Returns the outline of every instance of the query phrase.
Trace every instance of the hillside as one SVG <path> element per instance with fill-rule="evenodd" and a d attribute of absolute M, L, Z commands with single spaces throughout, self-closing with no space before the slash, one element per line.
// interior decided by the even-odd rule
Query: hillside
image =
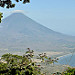
<path fill-rule="evenodd" d="M 14 13 L 12 14 L 6 18 L 4 19 L 3 20 L 1 24 L 0 25 L 0 50 L 3 52 L 4 49 L 7 53 L 7 49 L 9 53 L 9 50 L 13 51 L 22 50 L 24 51 L 24 49 L 28 48 L 28 47 L 35 50 L 40 51 L 63 51 L 67 50 L 69 51 L 75 48 L 75 37 L 62 34 L 54 31 L 36 22 L 30 18 L 21 13 Z"/>

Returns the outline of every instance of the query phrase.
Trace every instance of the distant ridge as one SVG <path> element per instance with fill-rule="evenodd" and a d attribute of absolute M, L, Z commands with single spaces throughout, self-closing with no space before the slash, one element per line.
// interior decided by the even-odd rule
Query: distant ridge
<path fill-rule="evenodd" d="M 21 13 L 14 13 L 12 14 L 6 18 L 4 19 L 3 20 L 1 24 L 0 25 L 1 26 L 3 27 L 0 27 L 0 48 L 15 49 L 24 49 L 28 47 L 29 47 L 35 50 L 46 51 L 44 50 L 51 51 L 49 50 L 58 51 L 62 51 L 69 50 L 69 51 L 73 49 L 74 47 L 75 49 L 75 37 L 65 35 L 54 31 L 36 22 L 30 18 Z"/>

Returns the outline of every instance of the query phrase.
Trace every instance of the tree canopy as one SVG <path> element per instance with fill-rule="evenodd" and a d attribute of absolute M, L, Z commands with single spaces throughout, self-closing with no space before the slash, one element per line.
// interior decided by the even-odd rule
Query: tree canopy
<path fill-rule="evenodd" d="M 3 16 L 2 17 L 2 13 L 0 13 L 0 22 L 1 24 L 1 20 Z"/>
<path fill-rule="evenodd" d="M 47 57 L 46 53 L 42 53 L 37 56 L 36 57 L 33 50 L 30 50 L 30 48 L 26 48 L 28 49 L 25 53 L 25 54 L 21 56 L 19 55 L 14 55 L 9 53 L 2 55 L 1 59 L 0 60 L 0 75 L 45 75 L 45 74 L 41 72 L 42 67 L 45 68 L 42 66 L 41 68 L 41 65 L 45 63 L 45 64 L 49 64 L 53 63 L 53 59 L 49 57 Z M 40 64 L 38 61 L 33 61 L 37 59 L 38 59 L 40 60 Z M 37 57 L 39 58 L 36 58 Z"/>
<path fill-rule="evenodd" d="M 11 2 L 13 1 L 11 0 L 0 0 L 0 7 L 3 7 L 3 9 L 6 5 L 6 8 L 11 8 L 15 7 L 15 4 Z M 23 4 L 28 3 L 31 1 L 29 0 L 15 0 L 15 2 L 18 2 L 23 1 Z"/>
<path fill-rule="evenodd" d="M 10 54 L 10 53 L 2 55 L 0 62 L 0 75 L 41 75 L 40 69 L 38 67 L 32 60 L 31 58 L 33 58 L 33 50 L 29 50 L 31 51 L 28 51 L 22 56 Z"/>
<path fill-rule="evenodd" d="M 63 75 L 75 75 L 75 68 L 71 68 L 69 66 L 68 69 L 61 74 Z"/>

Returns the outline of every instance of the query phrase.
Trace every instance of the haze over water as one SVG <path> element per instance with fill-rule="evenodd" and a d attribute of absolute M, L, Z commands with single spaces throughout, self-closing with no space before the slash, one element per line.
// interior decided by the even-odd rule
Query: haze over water
<path fill-rule="evenodd" d="M 72 56 L 72 54 L 66 55 L 64 56 L 59 58 L 58 63 L 55 64 L 58 64 L 69 65 L 73 67 L 75 67 L 75 52 Z"/>

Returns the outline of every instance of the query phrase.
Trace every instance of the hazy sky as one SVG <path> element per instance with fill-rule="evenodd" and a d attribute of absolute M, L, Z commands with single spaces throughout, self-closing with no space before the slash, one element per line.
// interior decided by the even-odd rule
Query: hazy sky
<path fill-rule="evenodd" d="M 16 7 L 12 9 L 5 9 L 4 7 L 4 9 L 0 7 L 0 12 L 3 12 L 4 18 L 12 13 L 13 11 L 16 12 L 15 10 L 20 11 L 18 10 L 23 10 L 20 12 L 22 12 L 29 17 L 43 25 L 55 31 L 56 31 L 67 34 L 72 35 L 74 35 L 75 37 L 75 0 L 31 0 L 31 2 L 27 4 L 23 5 L 25 4 L 22 4 L 22 2 L 18 3 L 16 3 Z"/>

